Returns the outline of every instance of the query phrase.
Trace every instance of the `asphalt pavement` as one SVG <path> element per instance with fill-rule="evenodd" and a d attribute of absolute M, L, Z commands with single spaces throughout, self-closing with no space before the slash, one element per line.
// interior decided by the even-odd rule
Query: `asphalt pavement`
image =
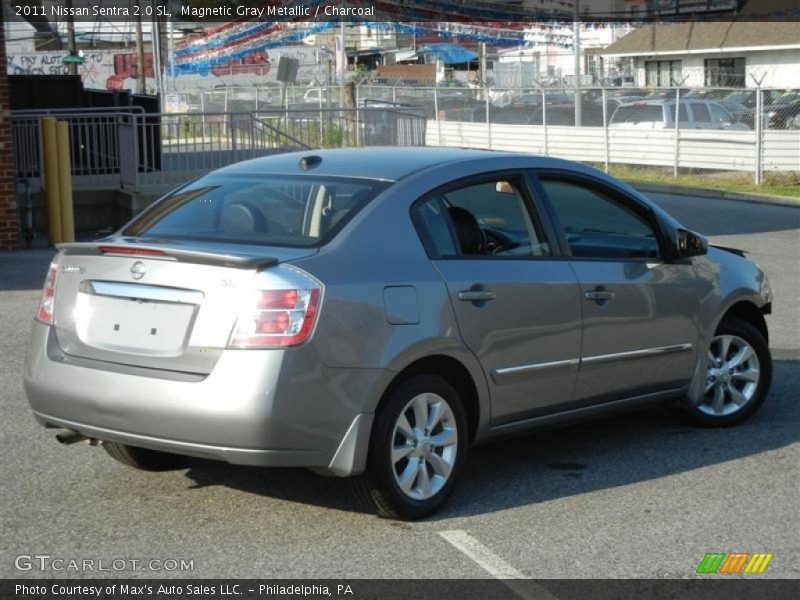
<path fill-rule="evenodd" d="M 800 300 L 800 209 L 730 201 L 656 194 L 652 197 L 686 225 L 710 236 L 712 242 L 745 249 L 766 271 L 774 288 L 774 314 L 768 319 L 775 362 L 773 390 L 759 414 L 734 430 L 698 430 L 664 407 L 534 434 L 471 449 L 465 479 L 443 511 L 428 520 L 412 523 L 393 522 L 360 512 L 351 498 L 347 482 L 297 470 L 247 468 L 194 459 L 186 470 L 158 474 L 137 472 L 116 463 L 99 448 L 60 445 L 31 419 L 22 388 L 21 373 L 30 326 L 51 252 L 43 249 L 0 254 L 0 577 L 155 576 L 294 578 L 469 578 L 495 576 L 546 578 L 595 578 L 696 577 L 695 570 L 706 552 L 769 552 L 775 555 L 762 577 L 800 578 L 800 540 L 797 516 L 800 512 Z M 30 555 L 79 560 L 127 561 L 125 570 L 99 572 L 16 570 L 15 560 L 24 568 Z M 180 572 L 150 571 L 130 567 L 130 560 L 192 560 L 193 570 Z"/>

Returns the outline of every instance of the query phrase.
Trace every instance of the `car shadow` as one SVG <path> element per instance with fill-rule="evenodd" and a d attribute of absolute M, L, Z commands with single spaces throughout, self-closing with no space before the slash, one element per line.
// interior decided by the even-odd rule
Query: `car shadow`
<path fill-rule="evenodd" d="M 477 446 L 471 449 L 463 479 L 450 501 L 430 521 L 485 514 L 595 491 L 657 479 L 785 447 L 800 440 L 800 405 L 792 400 L 795 394 L 792 383 L 800 376 L 800 360 L 775 360 L 772 392 L 762 409 L 750 420 L 736 428 L 708 429 L 696 427 L 678 412 L 666 407 L 658 407 L 555 429 L 541 430 L 522 436 Z M 250 493 L 305 504 L 352 512 L 369 512 L 355 501 L 347 480 L 317 476 L 306 470 L 247 468 L 198 459 L 192 461 L 186 475 L 193 483 L 192 487 L 224 486 Z"/>

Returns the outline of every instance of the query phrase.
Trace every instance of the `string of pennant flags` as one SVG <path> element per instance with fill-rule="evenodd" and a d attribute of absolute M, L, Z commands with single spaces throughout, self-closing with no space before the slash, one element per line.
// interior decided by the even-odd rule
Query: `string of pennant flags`
<path fill-rule="evenodd" d="M 573 25 L 572 21 L 554 19 L 552 13 L 541 12 L 541 20 L 536 20 L 536 11 L 525 11 L 525 20 L 513 21 L 513 15 L 504 10 L 500 16 L 497 4 L 492 5 L 478 1 L 465 5 L 442 0 L 434 4 L 417 0 L 407 0 L 401 4 L 388 0 L 374 0 L 381 18 L 396 18 L 398 21 L 361 21 L 356 24 L 384 32 L 396 32 L 420 37 L 431 36 L 452 41 L 480 43 L 503 47 L 544 45 L 567 50 L 573 48 L 571 29 Z M 301 20 L 276 22 L 268 22 L 246 19 L 222 24 L 204 31 L 202 35 L 177 42 L 174 67 L 177 73 L 201 72 L 270 49 L 301 41 L 305 38 L 339 26 L 337 21 L 310 22 Z M 609 21 L 583 22 L 583 28 L 596 29 L 613 26 Z M 295 4 L 312 10 L 327 0 L 302 0 Z M 564 8 L 573 7 L 572 0 L 549 0 L 549 5 L 556 4 Z M 442 20 L 437 23 L 430 18 L 432 13 L 441 14 Z M 790 12 L 800 15 L 800 6 Z M 454 15 L 458 15 L 459 21 L 453 22 Z M 678 23 L 667 20 L 664 25 Z M 412 21 L 415 14 L 420 21 Z"/>
<path fill-rule="evenodd" d="M 214 36 L 205 36 L 196 43 L 183 45 L 175 51 L 175 68 L 177 73 L 186 73 L 202 71 L 270 49 L 301 41 L 305 38 L 339 26 L 334 22 L 308 23 L 267 22 L 257 23 L 248 22 L 225 30 Z M 433 35 L 446 40 L 476 42 L 499 46 L 547 45 L 567 49 L 572 47 L 571 34 L 526 30 L 503 29 L 480 25 L 452 24 L 446 28 L 435 25 L 427 26 L 418 24 L 362 22 L 358 24 L 374 30 L 403 33 L 420 37 Z"/>

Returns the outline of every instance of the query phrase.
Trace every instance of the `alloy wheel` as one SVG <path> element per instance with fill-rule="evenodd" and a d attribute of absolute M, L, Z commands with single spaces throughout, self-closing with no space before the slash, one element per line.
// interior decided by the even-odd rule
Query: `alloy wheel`
<path fill-rule="evenodd" d="M 456 421 L 452 409 L 444 398 L 434 393 L 422 393 L 411 399 L 400 413 L 395 423 L 391 440 L 391 462 L 395 481 L 405 495 L 415 500 L 426 500 L 437 494 L 449 479 L 456 461 L 458 436 Z"/>
<path fill-rule="evenodd" d="M 760 366 L 756 352 L 748 342 L 736 335 L 720 335 L 713 338 L 709 348 L 707 360 L 707 375 L 704 398 L 697 408 L 704 413 L 713 416 L 729 415 L 738 412 L 751 401 L 757 392 L 760 375 Z"/>

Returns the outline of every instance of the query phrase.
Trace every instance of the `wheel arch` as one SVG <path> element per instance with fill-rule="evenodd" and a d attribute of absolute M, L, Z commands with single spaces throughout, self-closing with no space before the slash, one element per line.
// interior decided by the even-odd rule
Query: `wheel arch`
<path fill-rule="evenodd" d="M 764 308 L 759 308 L 754 302 L 744 299 L 740 299 L 728 307 L 716 324 L 714 329 L 715 331 L 724 320 L 732 317 L 740 319 L 748 323 L 757 329 L 762 335 L 767 343 L 769 343 L 769 334 L 767 324 L 764 315 Z"/>
<path fill-rule="evenodd" d="M 707 346 L 722 323 L 726 318 L 737 318 L 746 322 L 756 328 L 764 337 L 765 341 L 769 343 L 768 327 L 764 315 L 770 313 L 771 307 L 769 303 L 758 305 L 754 299 L 740 296 L 729 302 L 724 310 L 720 311 L 719 315 L 713 325 L 701 339 L 701 345 L 698 349 L 697 360 L 693 377 L 686 394 L 686 400 L 691 403 L 696 403 L 700 399 L 705 379 L 705 360 Z"/>
<path fill-rule="evenodd" d="M 377 415 L 391 394 L 400 384 L 411 376 L 424 374 L 439 376 L 449 383 L 455 390 L 464 404 L 464 408 L 467 415 L 470 442 L 475 439 L 481 427 L 481 418 L 486 416 L 481 407 L 481 395 L 476 381 L 471 372 L 463 362 L 458 359 L 446 354 L 432 354 L 414 360 L 397 372 L 384 391 L 375 409 Z"/>

